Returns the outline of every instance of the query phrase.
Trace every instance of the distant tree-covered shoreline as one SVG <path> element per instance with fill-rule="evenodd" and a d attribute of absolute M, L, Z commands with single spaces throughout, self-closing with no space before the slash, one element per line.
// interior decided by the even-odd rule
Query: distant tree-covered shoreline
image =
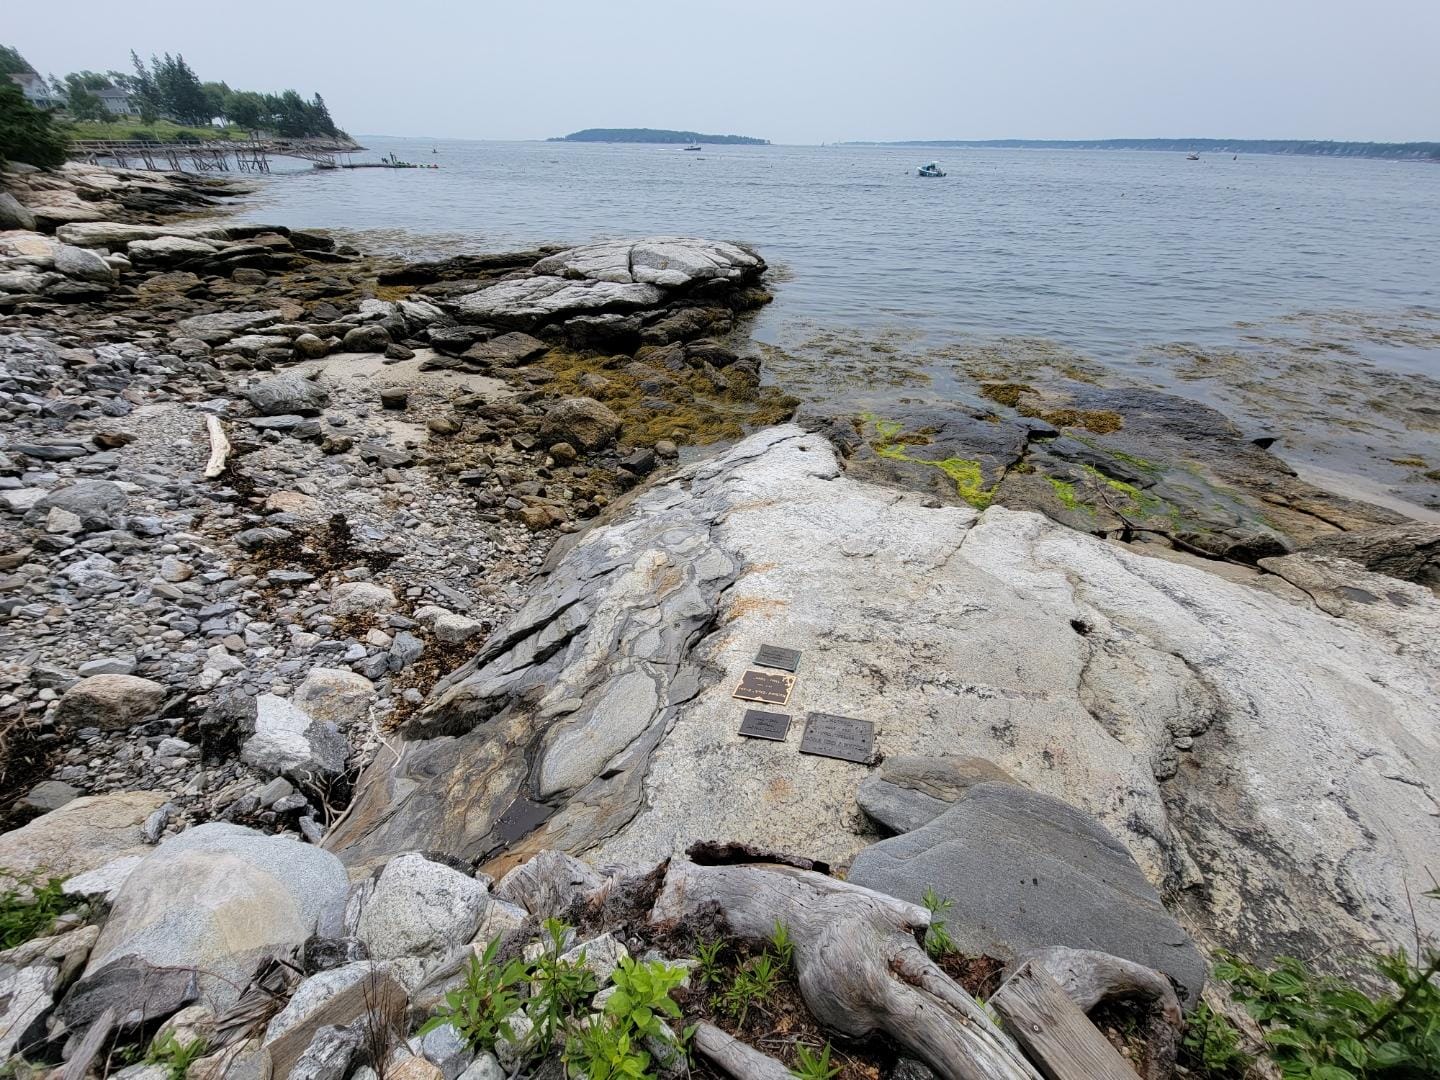
<path fill-rule="evenodd" d="M 906 147 L 1034 149 L 1132 150 L 1175 152 L 1279 154 L 1440 161 L 1440 142 L 1381 143 L 1322 140 L 1266 140 L 1244 139 L 1178 138 L 1169 139 L 1027 140 L 1023 139 L 965 140 L 852 141 L 841 145 Z"/>
<path fill-rule="evenodd" d="M 656 143 L 701 143 L 743 145 L 768 145 L 770 140 L 737 135 L 723 135 L 664 129 L 634 128 L 593 128 L 579 131 L 560 137 L 552 137 L 546 141 Z"/>

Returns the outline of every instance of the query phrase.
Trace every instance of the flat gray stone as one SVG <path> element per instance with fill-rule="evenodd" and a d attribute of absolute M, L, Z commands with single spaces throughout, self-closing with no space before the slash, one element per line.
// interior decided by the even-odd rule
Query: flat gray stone
<path fill-rule="evenodd" d="M 860 785 L 856 800 L 866 815 L 891 833 L 908 832 L 925 824 L 942 813 L 975 784 L 990 781 L 1017 782 L 1004 770 L 982 757 L 903 755 L 886 759 L 879 770 L 867 776 Z"/>
<path fill-rule="evenodd" d="M 266 775 L 287 777 L 299 781 L 336 775 L 344 771 L 349 745 L 333 723 L 315 718 L 288 700 L 263 693 L 256 698 L 257 711 L 254 732 L 241 749 L 241 759 Z"/>
<path fill-rule="evenodd" d="M 1034 948 L 1055 945 L 1100 951 L 1134 961 L 1167 974 L 1180 985 L 1182 999 L 1194 1004 L 1204 984 L 1207 963 L 1189 936 L 1170 915 L 1126 848 L 1088 815 L 1059 800 L 1006 782 L 984 782 L 969 789 L 951 808 L 920 829 L 873 844 L 855 857 L 847 881 L 919 904 L 927 889 L 954 901 L 946 926 L 960 951 L 1012 958 Z"/>

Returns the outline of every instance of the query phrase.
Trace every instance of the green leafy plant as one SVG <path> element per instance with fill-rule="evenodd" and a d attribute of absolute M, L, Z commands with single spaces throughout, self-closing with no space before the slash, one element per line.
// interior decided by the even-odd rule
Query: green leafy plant
<path fill-rule="evenodd" d="M 701 985 L 708 986 L 718 985 L 724 972 L 720 957 L 725 947 L 723 939 L 717 939 L 702 941 L 696 943 L 696 961 L 695 974 Z"/>
<path fill-rule="evenodd" d="M 1269 971 L 1225 955 L 1213 970 L 1216 978 L 1231 984 L 1231 994 L 1261 1026 L 1268 1056 L 1288 1080 L 1385 1080 L 1440 1075 L 1440 987 L 1435 978 L 1440 969 L 1440 954 L 1426 958 L 1423 968 L 1400 951 L 1376 959 L 1377 970 L 1393 988 L 1374 998 L 1339 978 L 1316 974 L 1298 960 L 1281 957 Z"/>
<path fill-rule="evenodd" d="M 779 972 L 772 957 L 767 952 L 751 960 L 736 972 L 730 986 L 720 998 L 720 1006 L 741 1028 L 745 1024 L 750 1009 L 773 995 L 779 980 Z"/>
<path fill-rule="evenodd" d="M 48 933 L 59 915 L 81 905 L 81 901 L 63 894 L 63 879 L 53 877 L 42 881 L 38 874 L 13 873 L 0 869 L 0 880 L 7 880 L 11 883 L 0 895 L 0 949 L 8 949 Z"/>
<path fill-rule="evenodd" d="M 612 1020 L 605 1019 L 591 1022 L 578 1036 L 573 1038 L 567 1051 L 567 1066 L 573 1064 L 590 1080 L 614 1080 L 627 1077 L 633 1080 L 641 1080 L 649 1075 L 650 1058 L 647 1053 L 635 1045 L 630 1033 Z"/>
<path fill-rule="evenodd" d="M 526 1013 L 535 1025 L 530 1050 L 542 1053 L 549 1051 L 566 1020 L 570 1018 L 579 1003 L 595 993 L 598 987 L 594 974 L 583 966 L 586 958 L 582 949 L 576 964 L 561 959 L 567 936 L 572 928 L 554 918 L 545 920 L 543 927 L 548 939 L 531 970 L 532 994 Z"/>
<path fill-rule="evenodd" d="M 827 1042 L 819 1053 L 812 1052 L 809 1047 L 802 1045 L 796 1046 L 796 1066 L 791 1071 L 791 1075 L 802 1080 L 834 1080 L 842 1071 L 840 1066 L 831 1064 L 831 1045 Z"/>
<path fill-rule="evenodd" d="M 669 995 L 687 976 L 686 968 L 657 961 L 643 963 L 623 957 L 613 975 L 616 989 L 606 1001 L 602 1018 L 591 1021 L 582 1034 L 571 1039 L 566 1058 L 591 1080 L 607 1080 L 611 1077 L 639 1077 L 648 1075 L 650 1057 L 639 1046 L 650 1039 L 653 1045 L 670 1045 L 675 1038 L 664 1018 L 680 1019 L 681 1009 Z M 687 1030 L 680 1041 L 683 1047 L 691 1032 Z"/>
<path fill-rule="evenodd" d="M 953 907 L 953 900 L 939 897 L 932 888 L 927 888 L 922 897 L 922 902 L 931 914 L 931 921 L 925 932 L 924 947 L 930 956 L 937 959 L 955 950 L 954 942 L 948 932 L 947 921 L 943 916 Z"/>
<path fill-rule="evenodd" d="M 1213 1011 L 1208 1004 L 1201 1002 L 1190 1015 L 1182 1042 L 1182 1060 L 1191 1070 L 1214 1080 L 1244 1076 L 1253 1059 L 1241 1049 L 1241 1035 L 1224 1016 Z"/>
<path fill-rule="evenodd" d="M 0 76 L 0 162 L 22 162 L 44 168 L 56 168 L 64 164 L 67 155 L 68 133 L 50 114 L 37 108 L 26 99 L 20 87 L 8 77 Z"/>
<path fill-rule="evenodd" d="M 153 1043 L 144 1060 L 148 1064 L 160 1065 L 168 1070 L 169 1080 L 184 1080 L 190 1066 L 205 1054 L 207 1047 L 206 1039 L 198 1038 L 183 1044 L 173 1032 L 167 1032 Z"/>
<path fill-rule="evenodd" d="M 785 969 L 790 968 L 793 962 L 794 944 L 786 926 L 777 920 L 768 941 L 781 967 Z"/>
<path fill-rule="evenodd" d="M 461 987 L 446 994 L 444 1003 L 420 1029 L 421 1036 L 445 1024 L 451 1024 L 471 1049 L 484 1052 L 492 1049 L 499 1038 L 514 1039 L 509 1018 L 521 1008 L 521 999 L 518 989 L 526 980 L 530 972 L 520 959 L 512 959 L 502 967 L 496 961 L 501 941 L 498 937 L 490 941 L 480 957 L 472 957 L 467 967 L 465 981 Z"/>

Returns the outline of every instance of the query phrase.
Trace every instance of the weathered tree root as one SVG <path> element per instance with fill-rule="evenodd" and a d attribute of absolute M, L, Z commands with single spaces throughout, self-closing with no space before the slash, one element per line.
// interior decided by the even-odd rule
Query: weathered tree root
<path fill-rule="evenodd" d="M 718 909 L 735 935 L 755 942 L 769 938 L 778 920 L 794 940 L 794 960 L 800 992 L 811 1013 L 824 1025 L 852 1039 L 883 1033 L 946 1080 L 1038 1080 L 1039 1076 L 1010 1038 L 998 1029 L 981 1006 L 929 959 L 914 934 L 929 925 L 929 913 L 923 907 L 811 872 L 780 865 L 700 866 L 678 859 L 671 862 L 650 922 L 662 925 Z"/>
<path fill-rule="evenodd" d="M 1102 952 L 1054 946 L 1031 951 L 1023 957 L 1043 967 L 1082 1011 L 1088 1013 L 1098 1005 L 1115 1000 L 1137 1000 L 1148 1007 L 1146 1038 L 1150 1050 L 1146 1080 L 1157 1080 L 1172 1076 L 1185 1023 L 1179 999 L 1169 981 L 1159 972 L 1134 962 Z"/>

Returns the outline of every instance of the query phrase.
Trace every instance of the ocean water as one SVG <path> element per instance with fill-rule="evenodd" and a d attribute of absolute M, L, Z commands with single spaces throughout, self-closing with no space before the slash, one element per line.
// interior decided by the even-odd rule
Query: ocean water
<path fill-rule="evenodd" d="M 1281 437 L 1277 450 L 1336 485 L 1410 506 L 1440 508 L 1440 485 L 1423 474 L 1440 466 L 1440 414 L 1411 410 L 1412 399 L 1440 406 L 1440 168 L 1430 164 L 1255 155 L 1186 157 L 1155 152 L 976 150 L 939 151 L 856 147 L 709 147 L 692 154 L 673 146 L 429 141 L 367 136 L 360 161 L 390 152 L 440 169 L 323 171 L 281 161 L 239 210 L 245 220 L 343 230 L 368 249 L 429 256 L 659 233 L 705 235 L 751 243 L 774 267 L 776 301 L 758 317 L 752 335 L 767 347 L 772 375 L 812 396 L 865 400 L 958 393 L 976 377 L 1050 375 L 1159 386 L 1217 405 L 1245 427 Z M 914 167 L 937 155 L 949 176 L 922 180 Z"/>

